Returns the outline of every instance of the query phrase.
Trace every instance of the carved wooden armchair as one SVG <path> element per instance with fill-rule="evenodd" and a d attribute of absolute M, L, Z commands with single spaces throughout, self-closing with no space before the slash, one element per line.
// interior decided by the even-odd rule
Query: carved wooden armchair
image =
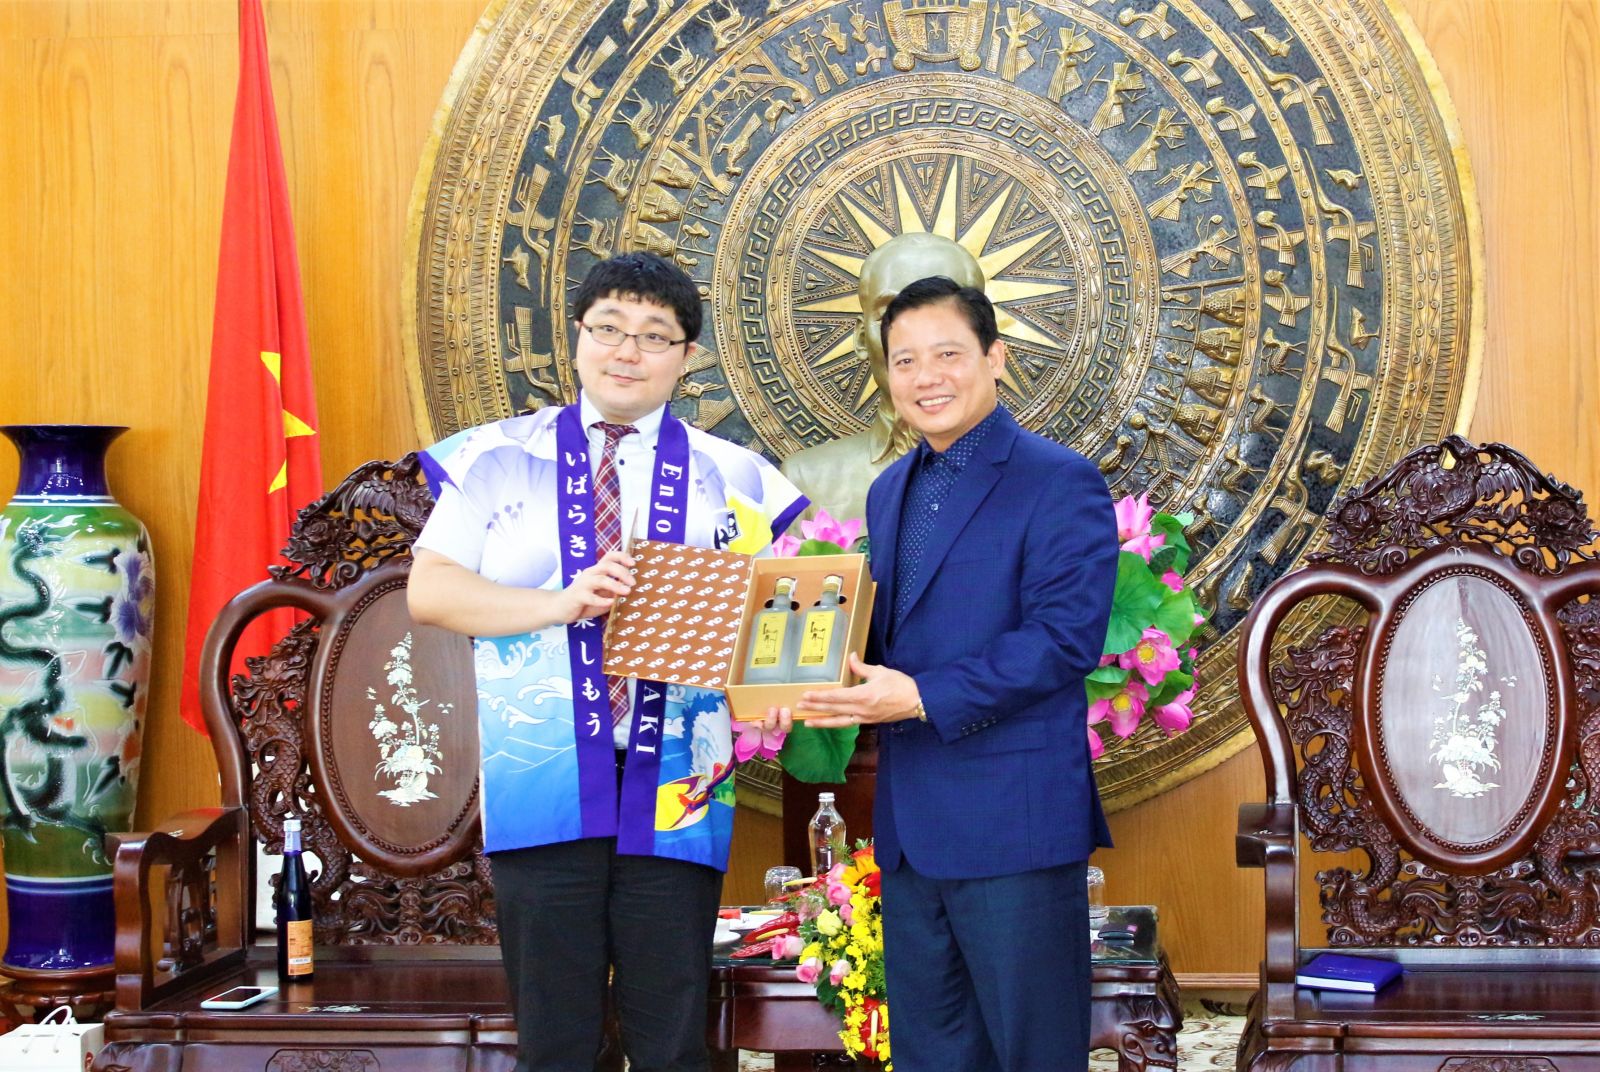
<path fill-rule="evenodd" d="M 476 703 L 471 650 L 465 638 L 412 623 L 404 604 L 411 545 L 432 505 L 413 455 L 397 463 L 371 462 L 299 515 L 286 555 L 295 564 L 231 600 L 211 629 L 203 655 L 202 700 L 220 773 L 222 806 L 177 816 L 151 833 L 121 836 L 115 855 L 117 1009 L 106 1017 L 106 1043 L 96 1069 L 369 1072 L 511 1069 L 515 1059 L 515 1034 L 499 963 L 492 894 L 478 828 Z M 201 1011 L 200 999 L 240 983 L 277 983 L 273 945 L 256 940 L 255 842 L 280 853 L 283 819 L 300 816 L 313 879 L 317 960 L 314 983 L 285 987 L 276 999 L 238 1012 Z M 228 670 L 238 638 L 251 624 L 283 607 L 310 615 L 231 683 Z"/>
<path fill-rule="evenodd" d="M 1309 1072 L 1376 1067 L 1481 1072 L 1600 1068 L 1600 647 L 1600 548 L 1578 491 L 1541 474 L 1520 454 L 1501 445 L 1478 447 L 1456 437 L 1416 452 L 1339 503 L 1330 514 L 1330 549 L 1265 591 L 1245 623 L 1239 668 L 1241 688 L 1265 766 L 1268 801 L 1240 808 L 1238 863 L 1266 870 L 1266 950 L 1261 981 L 1239 1049 L 1238 1067 Z M 1300 945 L 1300 878 L 1311 874 L 1303 851 L 1337 854 L 1316 876 L 1329 947 L 1400 962 L 1406 975 L 1376 996 L 1296 987 L 1296 969 L 1320 951 Z M 1296 607 L 1311 597 L 1340 597 L 1354 605 L 1354 616 L 1300 646 L 1274 644 Z"/>

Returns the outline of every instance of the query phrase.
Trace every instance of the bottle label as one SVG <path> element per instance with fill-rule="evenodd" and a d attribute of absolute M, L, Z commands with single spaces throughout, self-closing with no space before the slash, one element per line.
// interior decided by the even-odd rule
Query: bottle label
<path fill-rule="evenodd" d="M 827 661 L 836 615 L 829 611 L 810 611 L 805 615 L 801 646 L 797 662 L 799 666 L 812 667 L 821 666 Z"/>
<path fill-rule="evenodd" d="M 314 972 L 313 953 L 313 922 L 309 920 L 299 920 L 285 922 L 286 961 L 288 973 L 290 977 L 309 975 Z"/>
<path fill-rule="evenodd" d="M 788 615 L 781 612 L 757 617 L 756 628 L 749 665 L 753 668 L 766 669 L 778 666 L 781 660 Z"/>

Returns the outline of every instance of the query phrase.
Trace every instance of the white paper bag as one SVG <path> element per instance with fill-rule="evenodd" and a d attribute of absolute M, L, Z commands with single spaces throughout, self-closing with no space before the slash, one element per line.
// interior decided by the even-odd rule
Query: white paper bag
<path fill-rule="evenodd" d="M 8 1072 L 85 1072 L 102 1045 L 103 1029 L 101 1024 L 79 1023 L 69 1007 L 60 1006 L 37 1024 L 24 1024 L 0 1037 L 0 1068 Z"/>

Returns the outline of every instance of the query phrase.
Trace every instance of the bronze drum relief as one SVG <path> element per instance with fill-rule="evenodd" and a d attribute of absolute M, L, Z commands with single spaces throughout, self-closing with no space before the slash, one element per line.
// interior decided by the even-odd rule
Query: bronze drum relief
<path fill-rule="evenodd" d="M 1098 771 L 1108 804 L 1122 808 L 1209 768 L 1248 742 L 1233 683 L 1234 631 L 1260 589 L 1322 544 L 1322 518 L 1338 494 L 1468 420 L 1482 302 L 1473 275 L 1477 220 L 1470 182 L 1454 153 L 1455 129 L 1436 74 L 1402 15 L 1377 0 L 939 0 L 579 0 L 501 0 L 486 11 L 447 91 L 414 195 L 415 264 L 406 301 L 419 435 L 424 440 L 574 396 L 567 326 L 550 315 L 599 257 L 646 247 L 683 264 L 707 298 L 708 324 L 673 405 L 676 415 L 779 460 L 870 426 L 884 403 L 856 342 L 861 263 L 893 235 L 921 230 L 959 243 L 980 263 L 1012 354 L 1000 394 L 1024 424 L 1094 458 L 1117 496 L 1147 491 L 1165 509 L 1193 514 L 1191 578 L 1213 619 L 1203 643 L 1197 722 L 1172 741 L 1151 727 L 1113 747 Z M 1288 639 L 1299 644 L 1336 617 L 1330 609 L 1300 621 Z"/>

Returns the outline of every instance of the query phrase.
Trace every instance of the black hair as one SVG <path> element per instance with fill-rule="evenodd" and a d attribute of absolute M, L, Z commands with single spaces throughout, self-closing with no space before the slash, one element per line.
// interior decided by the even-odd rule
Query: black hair
<path fill-rule="evenodd" d="M 881 339 L 884 352 L 888 355 L 890 329 L 895 320 L 905 312 L 936 304 L 950 304 L 960 311 L 978 338 L 982 352 L 987 353 L 999 337 L 993 305 L 982 290 L 960 284 L 945 276 L 932 276 L 913 282 L 902 289 L 888 305 L 881 319 Z"/>
<path fill-rule="evenodd" d="M 574 319 L 581 320 L 596 301 L 608 296 L 657 304 L 670 309 L 674 312 L 688 342 L 697 341 L 702 327 L 702 303 L 696 285 L 681 268 L 656 254 L 635 250 L 615 256 L 595 264 L 580 287 L 572 305 Z"/>

